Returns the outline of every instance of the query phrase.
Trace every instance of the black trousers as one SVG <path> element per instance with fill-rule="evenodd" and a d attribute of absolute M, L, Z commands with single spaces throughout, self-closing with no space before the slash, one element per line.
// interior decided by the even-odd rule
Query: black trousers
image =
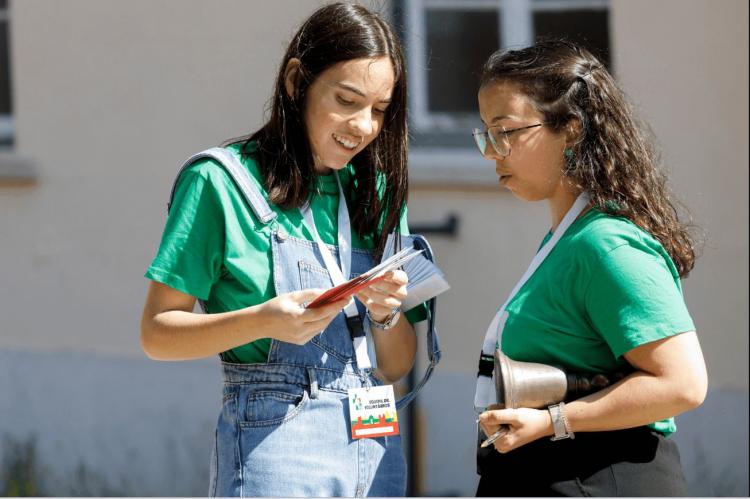
<path fill-rule="evenodd" d="M 525 496 L 687 496 L 687 488 L 676 443 L 645 426 L 626 430 L 602 432 L 578 433 L 573 440 L 551 441 L 546 437 L 504 454 L 500 454 L 492 447 L 481 449 L 478 455 L 478 467 L 481 477 L 476 495 L 480 497 Z"/>

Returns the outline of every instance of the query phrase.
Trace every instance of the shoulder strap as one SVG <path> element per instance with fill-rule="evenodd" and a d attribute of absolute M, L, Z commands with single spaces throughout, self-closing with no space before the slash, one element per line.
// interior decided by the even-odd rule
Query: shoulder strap
<path fill-rule="evenodd" d="M 412 388 L 410 392 L 396 402 L 397 409 L 400 409 L 409 404 L 417 395 L 430 378 L 434 369 L 441 359 L 441 354 L 437 332 L 435 328 L 436 318 L 436 303 L 437 297 L 431 299 L 427 302 L 429 314 L 427 328 L 427 340 L 428 357 L 429 363 L 421 380 Z M 413 242 L 415 248 L 423 250 L 427 259 L 434 262 L 434 256 L 429 244 L 424 236 L 416 234 L 408 236 Z"/>
<path fill-rule="evenodd" d="M 247 170 L 239 161 L 235 154 L 224 148 L 214 147 L 195 154 L 185 161 L 179 171 L 174 181 L 171 192 L 168 204 L 168 211 L 171 206 L 178 180 L 183 171 L 198 159 L 209 158 L 216 160 L 230 175 L 240 190 L 256 216 L 261 223 L 266 224 L 275 218 L 276 214 L 270 207 L 267 201 L 256 184 L 250 176 Z"/>

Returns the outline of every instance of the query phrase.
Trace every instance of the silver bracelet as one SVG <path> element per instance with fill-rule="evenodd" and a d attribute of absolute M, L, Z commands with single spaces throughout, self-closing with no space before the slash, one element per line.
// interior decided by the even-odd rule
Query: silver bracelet
<path fill-rule="evenodd" d="M 392 311 L 381 323 L 373 319 L 368 308 L 366 315 L 369 321 L 371 326 L 377 329 L 382 330 L 388 330 L 394 327 L 400 318 L 401 312 L 400 308 L 396 306 Z"/>
<path fill-rule="evenodd" d="M 570 427 L 564 412 L 565 405 L 563 401 L 558 404 L 552 405 L 548 407 L 552 422 L 555 435 L 551 439 L 551 440 L 574 439 L 575 437 L 574 433 L 570 430 Z"/>

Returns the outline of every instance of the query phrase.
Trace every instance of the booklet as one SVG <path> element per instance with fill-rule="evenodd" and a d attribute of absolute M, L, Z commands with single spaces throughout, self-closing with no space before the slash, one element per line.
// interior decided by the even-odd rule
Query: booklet
<path fill-rule="evenodd" d="M 417 258 L 415 258 L 404 264 L 403 269 L 408 274 L 407 296 L 402 302 L 402 310 L 407 311 L 450 289 L 449 285 L 443 273 L 435 263 L 427 258 L 423 253 Z M 386 243 L 383 258 L 387 258 L 394 250 L 394 233 L 390 233 Z M 400 235 L 400 247 L 414 247 L 413 235 Z"/>
<path fill-rule="evenodd" d="M 387 240 L 381 263 L 364 273 L 327 291 L 308 304 L 306 308 L 316 308 L 342 299 L 349 298 L 362 289 L 384 278 L 387 272 L 402 267 L 409 277 L 407 288 L 408 297 L 402 302 L 402 310 L 408 310 L 445 291 L 450 287 L 439 269 L 423 255 L 423 250 L 416 250 L 409 236 L 402 236 L 401 241 L 402 249 L 394 254 L 394 246 L 393 233 Z"/>

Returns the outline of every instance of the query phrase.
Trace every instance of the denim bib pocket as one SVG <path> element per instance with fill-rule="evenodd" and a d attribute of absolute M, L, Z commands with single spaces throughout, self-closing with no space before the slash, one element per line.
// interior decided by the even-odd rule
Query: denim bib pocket
<path fill-rule="evenodd" d="M 352 341 L 348 335 L 345 337 L 336 337 L 337 332 L 344 331 L 348 331 L 345 320 L 345 316 L 342 311 L 333 320 L 325 330 L 311 339 L 309 342 L 345 363 L 354 356 Z M 328 270 L 321 266 L 301 259 L 298 263 L 300 277 L 301 289 L 318 288 L 326 289 L 334 286 Z M 360 274 L 352 274 L 352 278 Z"/>

